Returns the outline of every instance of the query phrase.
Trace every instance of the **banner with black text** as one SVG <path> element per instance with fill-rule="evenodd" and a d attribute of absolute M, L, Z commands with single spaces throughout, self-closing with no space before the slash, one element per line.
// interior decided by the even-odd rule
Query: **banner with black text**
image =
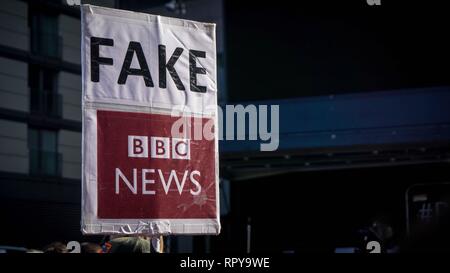
<path fill-rule="evenodd" d="M 216 234 L 220 233 L 219 206 L 218 139 L 215 24 L 210 24 L 88 5 L 82 5 L 82 70 L 83 90 L 82 99 L 83 111 L 82 176 L 82 233 L 87 234 L 136 234 L 157 235 L 180 234 Z"/>

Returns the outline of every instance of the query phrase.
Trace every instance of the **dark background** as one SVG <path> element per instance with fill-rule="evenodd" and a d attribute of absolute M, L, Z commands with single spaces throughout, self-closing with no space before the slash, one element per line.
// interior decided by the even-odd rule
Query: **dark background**
<path fill-rule="evenodd" d="M 392 227 L 394 237 L 393 244 L 402 246 L 405 242 L 406 216 L 405 194 L 409 186 L 420 183 L 440 183 L 449 179 L 448 163 L 411 166 L 370 168 L 294 173 L 235 183 L 233 189 L 232 217 L 222 221 L 224 232 L 223 237 L 228 236 L 227 224 L 232 223 L 229 227 L 234 233 L 226 244 L 215 247 L 218 252 L 233 252 L 237 249 L 243 251 L 246 247 L 245 231 L 248 217 L 251 217 L 252 231 L 252 251 L 259 253 L 278 253 L 290 251 L 297 253 L 332 253 L 336 247 L 358 246 L 362 241 L 358 234 L 358 230 L 370 226 L 374 219 L 382 219 Z"/>
<path fill-rule="evenodd" d="M 350 0 L 348 1 L 226 1 L 226 21 L 229 97 L 230 101 L 270 99 L 362 92 L 395 89 L 448 85 L 450 81 L 448 70 L 450 58 L 450 43 L 447 38 L 448 28 L 448 9 L 439 1 L 382 1 L 381 6 L 368 6 L 365 0 Z"/>

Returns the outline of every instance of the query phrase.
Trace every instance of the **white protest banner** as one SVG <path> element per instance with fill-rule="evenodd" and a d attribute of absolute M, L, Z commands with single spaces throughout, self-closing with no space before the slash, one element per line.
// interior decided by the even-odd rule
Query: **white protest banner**
<path fill-rule="evenodd" d="M 83 91 L 82 97 L 83 113 L 82 173 L 82 233 L 87 234 L 140 234 L 155 235 L 178 234 L 216 234 L 220 232 L 218 188 L 218 146 L 215 24 L 210 24 L 87 5 L 82 5 L 82 69 Z"/>

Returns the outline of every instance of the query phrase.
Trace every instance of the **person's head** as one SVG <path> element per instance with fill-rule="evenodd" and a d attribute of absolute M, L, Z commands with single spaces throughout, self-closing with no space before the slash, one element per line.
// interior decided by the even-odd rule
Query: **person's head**
<path fill-rule="evenodd" d="M 110 253 L 150 253 L 150 244 L 149 240 L 144 239 L 140 237 L 117 237 L 119 238 L 115 238 L 110 241 L 111 246 Z"/>
<path fill-rule="evenodd" d="M 85 242 L 81 244 L 81 253 L 102 253 L 102 249 L 100 245 L 93 243 L 87 242 Z"/>
<path fill-rule="evenodd" d="M 60 242 L 54 242 L 44 247 L 43 250 L 44 253 L 67 253 L 67 246 L 64 244 Z"/>

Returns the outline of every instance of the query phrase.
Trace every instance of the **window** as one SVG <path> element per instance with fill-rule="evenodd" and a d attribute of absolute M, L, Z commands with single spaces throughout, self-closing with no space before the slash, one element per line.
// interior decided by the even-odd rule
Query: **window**
<path fill-rule="evenodd" d="M 40 130 L 32 128 L 29 128 L 28 142 L 30 154 L 30 175 L 49 176 L 61 176 L 60 167 L 61 157 L 57 151 L 57 131 L 45 130 Z"/>
<path fill-rule="evenodd" d="M 42 11 L 37 7 L 31 6 L 29 22 L 30 22 L 31 38 L 31 47 L 32 53 L 43 56 L 48 57 L 61 58 L 61 48 L 62 40 L 58 33 L 58 16 L 54 14 L 46 13 Z"/>
<path fill-rule="evenodd" d="M 47 69 L 42 68 L 37 65 L 29 64 L 29 75 L 30 97 L 30 110 L 32 114 L 39 114 L 54 117 L 61 117 L 62 113 L 62 100 L 61 95 L 58 94 L 56 86 L 57 84 L 57 72 Z"/>

